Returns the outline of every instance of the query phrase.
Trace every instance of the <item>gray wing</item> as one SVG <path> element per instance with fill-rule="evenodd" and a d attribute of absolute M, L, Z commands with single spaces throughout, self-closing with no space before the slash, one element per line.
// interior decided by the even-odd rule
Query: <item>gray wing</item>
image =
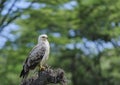
<path fill-rule="evenodd" d="M 36 45 L 38 46 L 34 46 L 36 47 L 31 51 L 27 60 L 26 63 L 30 69 L 34 69 L 36 66 L 36 65 L 40 64 L 39 63 L 42 59 L 44 55 L 46 50 L 44 46 Z"/>
<path fill-rule="evenodd" d="M 42 59 L 45 53 L 46 49 L 42 44 L 42 46 L 40 45 L 36 45 L 32 50 L 26 60 L 23 66 L 23 70 L 21 72 L 20 77 L 23 76 L 23 79 L 25 75 L 28 75 L 29 71 L 30 70 L 34 69 L 40 62 Z"/>

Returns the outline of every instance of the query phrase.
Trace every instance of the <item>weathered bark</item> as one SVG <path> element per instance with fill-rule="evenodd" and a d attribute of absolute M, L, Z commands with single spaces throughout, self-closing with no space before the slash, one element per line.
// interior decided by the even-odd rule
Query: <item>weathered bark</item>
<path fill-rule="evenodd" d="M 49 68 L 43 71 L 39 71 L 37 75 L 37 76 L 29 78 L 30 79 L 26 79 L 26 80 L 21 82 L 21 85 L 46 85 L 51 83 L 55 84 L 59 84 L 58 83 L 62 85 L 66 85 L 66 79 L 64 73 L 64 71 L 63 70 L 59 68 L 60 69 L 51 69 Z"/>

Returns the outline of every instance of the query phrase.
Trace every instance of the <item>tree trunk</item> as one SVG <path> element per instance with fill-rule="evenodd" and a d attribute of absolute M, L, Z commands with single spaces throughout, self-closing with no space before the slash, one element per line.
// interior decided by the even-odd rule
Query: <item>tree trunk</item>
<path fill-rule="evenodd" d="M 66 85 L 66 79 L 64 75 L 64 71 L 63 70 L 59 68 L 60 69 L 51 69 L 49 68 L 43 71 L 39 71 L 37 75 L 38 76 L 35 76 L 25 80 L 26 81 L 21 81 L 21 85 L 46 85 L 51 83 L 55 84 L 59 84 L 58 83 L 62 85 Z"/>

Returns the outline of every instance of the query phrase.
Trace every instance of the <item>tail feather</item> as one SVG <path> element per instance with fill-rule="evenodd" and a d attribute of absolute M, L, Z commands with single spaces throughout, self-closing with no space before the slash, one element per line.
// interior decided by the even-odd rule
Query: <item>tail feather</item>
<path fill-rule="evenodd" d="M 29 71 L 26 71 L 23 69 L 20 74 L 20 77 L 24 78 L 28 76 Z"/>

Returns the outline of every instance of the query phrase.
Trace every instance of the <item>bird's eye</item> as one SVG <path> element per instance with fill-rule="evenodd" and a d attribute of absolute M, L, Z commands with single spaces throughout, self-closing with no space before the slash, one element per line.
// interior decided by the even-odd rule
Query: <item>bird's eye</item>
<path fill-rule="evenodd" d="M 41 38 L 46 38 L 44 36 Z"/>

